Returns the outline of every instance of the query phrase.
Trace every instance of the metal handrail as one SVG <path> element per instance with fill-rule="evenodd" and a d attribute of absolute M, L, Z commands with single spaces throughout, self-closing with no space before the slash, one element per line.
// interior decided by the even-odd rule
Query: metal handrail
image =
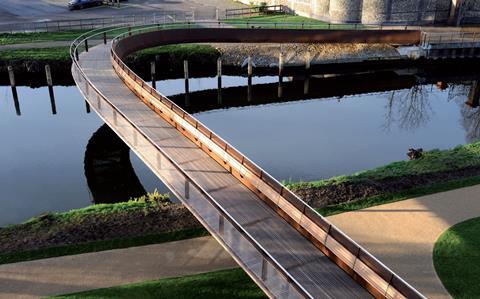
<path fill-rule="evenodd" d="M 187 173 L 160 147 L 117 107 L 102 94 L 97 88 L 88 78 L 79 64 L 74 54 L 70 56 L 76 68 L 80 73 L 89 86 L 93 88 L 97 94 L 125 119 L 147 140 L 160 152 L 165 156 L 172 165 L 190 182 L 194 185 L 196 189 L 212 203 L 219 212 L 231 222 L 236 229 L 240 231 L 261 254 L 271 262 L 273 266 L 277 268 L 281 273 L 289 282 L 293 282 L 294 287 L 307 298 L 315 298 L 308 292 L 304 288 L 271 254 L 248 233 L 224 208 Z M 78 48 L 78 44 L 74 46 L 74 53 Z"/>
<path fill-rule="evenodd" d="M 87 40 L 104 33 L 105 31 L 90 34 L 86 33 L 75 40 L 71 47 L 71 56 L 77 68 L 81 72 L 82 76 L 96 92 L 128 121 L 153 145 L 163 154 L 167 157 L 172 164 L 191 182 L 221 211 L 238 226 L 237 228 L 248 237 L 249 241 L 261 252 L 263 256 L 267 257 L 272 263 L 285 277 L 289 281 L 294 282 L 294 286 L 298 287 L 306 296 L 310 296 L 306 290 L 250 235 L 222 207 L 186 173 L 160 148 L 131 121 L 93 85 L 83 71 L 75 58 L 75 54 L 80 44 Z M 268 178 L 275 185 L 281 186 L 281 192 L 289 193 L 300 201 L 304 207 L 302 214 L 308 217 L 305 213 L 305 209 L 309 209 L 311 213 L 315 214 L 328 224 L 328 221 L 326 220 L 302 200 L 297 197 L 287 189 L 282 186 L 278 181 L 269 175 L 262 169 L 253 162 L 247 159 L 254 167 L 260 170 L 260 179 L 272 187 L 270 183 L 265 182 L 264 178 Z M 401 280 L 401 278 L 390 270 L 374 257 L 347 236 L 341 232 L 334 226 L 330 224 L 330 227 L 335 229 L 347 240 L 353 245 L 360 249 L 373 260 L 386 269 L 390 271 L 391 275 L 397 279 Z M 133 77 L 135 81 L 139 79 L 143 87 L 148 86 L 145 82 L 130 70 L 116 54 L 112 48 L 111 52 L 112 58 L 123 70 L 128 69 L 128 75 Z M 152 29 L 158 30 L 158 24 L 155 26 L 136 28 L 128 32 L 129 35 L 140 32 L 145 32 Z M 241 153 L 229 144 L 219 136 L 215 136 L 231 149 L 239 153 Z M 402 280 L 405 286 L 418 293 L 418 298 L 423 296 Z M 121 33 L 113 40 L 116 41 L 128 33 Z M 177 106 L 176 109 L 183 112 L 183 116 L 187 114 L 184 110 Z M 151 94 L 155 91 L 151 88 L 147 91 Z M 118 28 L 111 28 L 108 32 L 120 29 Z M 178 23 L 165 24 L 166 26 L 175 24 L 178 28 Z M 168 100 L 169 99 L 158 93 L 159 96 Z M 242 155 L 242 161 L 247 157 Z M 201 125 L 205 128 L 207 127 L 197 121 Z M 218 22 L 206 22 L 209 24 Z M 174 109 L 172 112 L 178 114 Z M 372 270 L 378 274 L 373 268 Z M 188 26 L 192 24 L 185 24 Z M 236 161 L 237 159 L 233 156 Z M 332 236 L 328 233 L 331 238 Z"/>
<path fill-rule="evenodd" d="M 285 192 L 289 193 L 302 203 L 305 208 L 310 210 L 310 212 L 316 214 L 323 221 L 329 224 L 330 228 L 326 234 L 338 241 L 338 239 L 330 235 L 329 233 L 332 228 L 351 244 L 358 248 L 362 253 L 367 255 L 374 261 L 389 271 L 391 275 L 391 279 L 388 283 L 390 288 L 391 281 L 393 277 L 402 281 L 402 283 L 413 291 L 420 298 L 425 298 L 419 292 L 407 283 L 362 247 L 332 224 L 308 205 L 300 198 L 281 184 L 260 167 L 241 153 L 237 149 L 222 138 L 211 131 L 203 123 L 196 119 L 195 118 L 196 123 L 206 128 L 210 133 L 208 137 L 204 132 L 200 131 L 204 136 L 215 142 L 212 138 L 218 139 L 230 149 L 238 153 L 242 157 L 240 160 L 234 155 L 229 155 L 242 165 L 247 161 L 261 171 L 258 177 L 265 183 L 271 187 L 273 187 L 266 179 L 273 181 L 273 184 L 281 187 L 281 195 Z M 171 111 L 183 119 L 185 119 L 184 115 L 189 115 L 186 111 L 168 99 L 158 91 L 148 86 L 148 84 L 131 70 L 118 56 L 113 49 L 113 44 L 122 37 L 125 35 L 121 34 L 113 39 L 111 52 L 113 60 L 124 70 L 128 70 L 127 74 L 135 81 L 139 80 L 144 90 L 147 85 L 151 95 L 154 91 L 162 98 L 167 100 L 171 106 Z M 157 29 L 157 27 L 146 27 L 133 30 L 129 32 L 129 35 L 145 32 L 151 29 Z M 308 217 L 308 215 L 305 210 L 301 213 Z M 181 111 L 181 115 L 176 111 L 177 110 Z M 373 269 L 372 269 L 375 273 L 379 274 Z"/>

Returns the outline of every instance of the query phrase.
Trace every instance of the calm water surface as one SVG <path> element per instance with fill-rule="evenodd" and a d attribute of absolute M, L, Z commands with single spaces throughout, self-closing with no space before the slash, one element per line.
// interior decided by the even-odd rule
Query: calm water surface
<path fill-rule="evenodd" d="M 478 139 L 479 116 L 476 109 L 468 108 L 465 104 L 472 82 L 463 82 L 440 91 L 435 85 L 424 85 L 416 88 L 349 96 L 288 102 L 284 97 L 281 103 L 248 106 L 246 87 L 238 94 L 241 99 L 245 94 L 244 107 L 233 107 L 226 109 L 224 105 L 212 110 L 195 113 L 200 120 L 278 179 L 285 180 L 312 180 L 351 173 L 405 158 L 408 147 L 421 147 L 427 150 L 435 148 L 443 149 Z M 103 124 L 95 112 L 87 113 L 85 103 L 75 87 L 54 87 L 57 115 L 52 114 L 48 88 L 18 87 L 18 93 L 21 115 L 17 117 L 10 87 L 0 87 L 0 135 L 2 139 L 0 150 L 0 225 L 20 222 L 47 211 L 62 211 L 86 206 L 95 201 L 96 190 L 91 190 L 87 181 L 108 182 L 103 184 L 109 187 L 108 167 L 118 162 L 116 150 L 98 146 L 88 152 L 93 155 L 99 172 L 86 174 L 86 148 L 96 132 L 103 131 L 107 134 L 96 134 L 94 140 L 108 142 L 109 130 L 100 130 Z M 119 166 L 125 173 L 129 171 L 138 177 L 139 186 L 148 191 L 158 188 L 164 192 L 164 186 L 134 154 L 129 153 L 133 171 L 129 170 L 130 161 Z M 191 101 L 195 101 L 194 92 L 216 88 L 217 78 L 203 78 L 190 80 Z M 183 94 L 183 80 L 168 80 L 157 83 L 157 88 L 167 95 Z M 223 84 L 225 89 L 246 85 L 246 78 L 224 77 Z M 276 77 L 263 77 L 253 79 L 254 84 L 276 84 Z M 197 102 L 196 107 L 204 105 Z"/>

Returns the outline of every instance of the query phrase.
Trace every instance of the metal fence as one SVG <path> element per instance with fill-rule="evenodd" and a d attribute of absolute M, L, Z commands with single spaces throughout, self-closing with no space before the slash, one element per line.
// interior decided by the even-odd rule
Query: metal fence
<path fill-rule="evenodd" d="M 256 6 L 244 8 L 236 9 L 226 9 L 225 14 L 225 19 L 233 18 L 257 16 L 263 14 L 271 14 L 275 13 L 280 14 L 286 14 L 291 12 L 286 6 L 280 5 L 271 5 L 269 6 Z"/>
<path fill-rule="evenodd" d="M 0 32 L 4 32 L 14 33 L 21 32 L 25 33 L 44 32 L 53 32 L 70 31 L 89 30 L 108 27 L 116 25 L 120 26 L 129 24 L 133 26 L 143 24 L 169 23 L 176 22 L 192 22 L 198 19 L 203 19 L 207 15 L 209 19 L 213 15 L 215 15 L 215 11 L 211 10 L 206 11 L 204 10 L 190 11 L 162 11 L 151 14 L 137 15 L 124 15 L 101 18 L 77 19 L 47 21 L 24 23 L 0 24 Z"/>

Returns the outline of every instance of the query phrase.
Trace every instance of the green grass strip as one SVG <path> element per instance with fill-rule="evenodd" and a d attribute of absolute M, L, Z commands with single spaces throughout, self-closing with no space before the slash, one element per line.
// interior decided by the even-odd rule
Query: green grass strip
<path fill-rule="evenodd" d="M 0 45 L 6 45 L 27 43 L 31 43 L 51 41 L 73 41 L 77 37 L 86 32 L 91 31 L 90 30 L 77 30 L 73 31 L 53 32 L 48 32 L 26 33 L 4 33 L 0 34 Z"/>
<path fill-rule="evenodd" d="M 366 199 L 333 205 L 322 208 L 316 208 L 317 211 L 324 216 L 329 216 L 346 212 L 364 209 L 370 207 L 399 201 L 413 198 L 432 194 L 480 184 L 480 175 L 472 177 L 434 184 L 410 189 L 396 193 L 390 193 L 371 197 Z"/>
<path fill-rule="evenodd" d="M 158 280 L 94 290 L 83 292 L 59 296 L 52 298 L 68 298 L 72 299 L 76 298 L 89 299 L 112 298 L 141 298 L 145 299 L 154 298 L 197 299 L 213 299 L 217 298 L 242 299 L 248 299 L 267 298 L 261 290 L 242 269 L 238 269 L 225 270 L 188 276 L 175 278 L 170 278 Z"/>
<path fill-rule="evenodd" d="M 6 60 L 4 61 L 13 60 L 35 60 L 39 61 L 46 60 L 55 60 L 61 62 L 67 62 L 71 61 L 69 53 L 69 47 L 53 47 L 51 48 L 38 48 L 14 49 L 0 50 L 0 60 Z"/>
<path fill-rule="evenodd" d="M 437 241 L 434 248 L 433 259 L 436 271 L 442 282 L 451 295 L 456 299 L 479 298 L 480 292 L 480 218 L 476 218 L 455 225 L 443 233 Z"/>
<path fill-rule="evenodd" d="M 189 229 L 135 237 L 127 238 L 120 238 L 108 240 L 104 240 L 72 245 L 68 245 L 28 251 L 4 254 L 0 254 L 0 264 L 13 263 L 23 261 L 27 261 L 46 258 L 85 253 L 124 248 L 169 242 L 193 238 L 207 236 L 208 232 L 203 228 L 197 228 L 193 229 Z"/>

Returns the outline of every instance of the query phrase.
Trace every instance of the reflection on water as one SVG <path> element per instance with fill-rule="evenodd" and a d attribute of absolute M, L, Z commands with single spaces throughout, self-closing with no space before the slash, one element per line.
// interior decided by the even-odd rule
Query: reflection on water
<path fill-rule="evenodd" d="M 305 80 L 300 77 L 284 78 L 279 95 L 278 77 L 254 77 L 252 86 L 248 89 L 246 77 L 223 76 L 221 93 L 216 89 L 218 82 L 217 78 L 190 79 L 188 104 L 185 100 L 183 79 L 158 82 L 156 87 L 198 117 L 203 122 L 279 179 L 310 180 L 355 172 L 405 158 L 408 147 L 445 148 L 480 139 L 480 113 L 478 107 L 479 85 L 475 78 L 465 78 L 461 80 L 420 78 L 416 75 L 387 72 L 371 74 L 335 76 L 313 76 Z M 18 87 L 16 100 L 10 87 L 0 87 L 0 132 L 2 139 L 0 150 L 0 225 L 19 222 L 46 211 L 61 211 L 85 206 L 93 202 L 109 202 L 127 199 L 158 187 L 161 191 L 167 190 L 147 167 L 114 135 L 90 109 L 74 87 L 37 88 Z"/>
<path fill-rule="evenodd" d="M 18 99 L 21 115 L 17 115 L 11 88 L 3 85 L 0 89 L 0 134 L 2 141 L 0 148 L 0 225 L 20 222 L 47 211 L 63 211 L 90 205 L 93 199 L 87 185 L 84 169 L 84 157 L 87 145 L 92 136 L 103 124 L 95 113 L 87 113 L 84 100 L 75 87 L 54 87 L 56 112 L 53 116 L 48 87 L 39 88 L 17 87 Z M 145 189 L 149 191 L 161 186 L 160 182 L 136 156 L 131 154 L 133 167 Z"/>
<path fill-rule="evenodd" d="M 356 172 L 406 158 L 406 152 L 409 147 L 420 147 L 427 150 L 437 148 L 443 149 L 479 139 L 480 114 L 477 108 L 471 108 L 465 104 L 476 85 L 475 81 L 468 81 L 449 85 L 442 89 L 435 84 L 415 85 L 410 88 L 393 91 L 369 93 L 359 95 L 264 105 L 231 109 L 222 109 L 198 113 L 197 117 L 203 122 L 258 163 L 277 178 L 285 180 L 312 180 Z M 460 90 L 468 91 L 452 100 L 452 95 Z"/>

